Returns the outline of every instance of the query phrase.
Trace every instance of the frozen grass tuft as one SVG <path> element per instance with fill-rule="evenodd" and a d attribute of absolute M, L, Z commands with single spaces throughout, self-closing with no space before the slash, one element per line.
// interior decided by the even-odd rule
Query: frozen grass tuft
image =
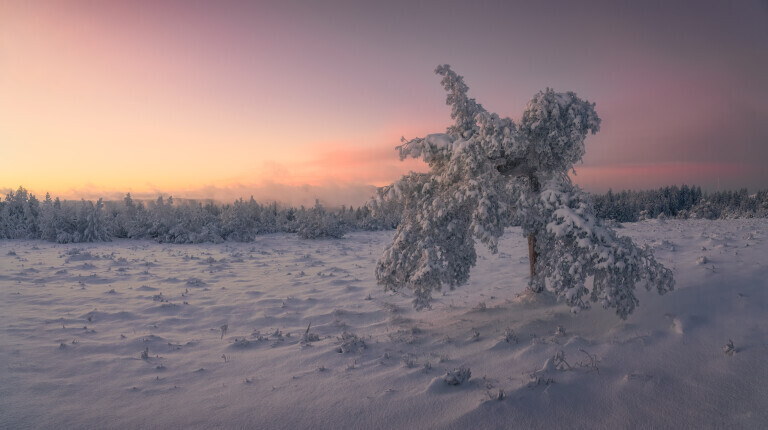
<path fill-rule="evenodd" d="M 189 278 L 186 283 L 188 286 L 197 287 L 201 287 L 206 285 L 206 283 L 200 279 L 198 278 L 192 277 L 194 278 Z"/>
<path fill-rule="evenodd" d="M 565 351 L 561 350 L 556 353 L 552 360 L 556 369 L 559 370 L 572 370 L 572 368 L 566 360 L 566 356 Z"/>
<path fill-rule="evenodd" d="M 722 347 L 723 352 L 728 356 L 732 356 L 736 353 L 736 349 L 731 339 L 729 339 L 727 344 Z"/>
<path fill-rule="evenodd" d="M 471 371 L 469 367 L 460 366 L 459 368 L 455 368 L 452 370 L 447 370 L 444 380 L 448 385 L 459 385 L 469 380 L 471 376 Z"/>
<path fill-rule="evenodd" d="M 510 328 L 507 328 L 504 333 L 504 341 L 508 343 L 513 343 L 517 344 L 519 341 L 517 336 L 514 330 Z"/>
<path fill-rule="evenodd" d="M 248 340 L 244 338 L 235 338 L 233 344 L 234 347 L 242 348 L 246 348 L 250 346 L 251 342 Z"/>
<path fill-rule="evenodd" d="M 367 347 L 364 340 L 355 334 L 344 331 L 338 339 L 341 341 L 341 345 L 337 348 L 337 352 L 342 353 L 358 352 L 361 351 Z"/>
<path fill-rule="evenodd" d="M 320 339 L 319 335 L 315 333 L 310 333 L 311 323 L 310 321 L 306 330 L 302 335 L 300 339 L 300 344 L 304 345 L 308 345 L 312 342 L 319 341 Z"/>
<path fill-rule="evenodd" d="M 599 369 L 598 364 L 601 362 L 598 358 L 597 354 L 589 354 L 585 349 L 578 350 L 587 355 L 587 359 L 576 364 L 580 367 L 585 368 L 589 371 L 594 371 L 599 374 Z"/>
<path fill-rule="evenodd" d="M 504 399 L 505 395 L 504 391 L 500 388 L 497 393 L 493 393 L 489 390 L 488 389 L 487 394 L 491 400 L 495 400 L 500 401 Z"/>
<path fill-rule="evenodd" d="M 412 355 L 408 354 L 404 356 L 403 355 L 402 362 L 404 367 L 408 368 L 412 368 L 416 367 L 417 363 L 415 359 Z"/>

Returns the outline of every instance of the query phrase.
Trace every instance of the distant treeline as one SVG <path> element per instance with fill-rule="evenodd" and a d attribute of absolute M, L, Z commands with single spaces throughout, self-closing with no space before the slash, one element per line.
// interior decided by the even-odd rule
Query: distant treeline
<path fill-rule="evenodd" d="M 21 186 L 16 192 L 10 192 L 0 204 L 0 239 L 40 239 L 61 243 L 107 241 L 118 238 L 147 239 L 163 243 L 182 243 L 221 242 L 227 240 L 244 242 L 253 241 L 258 235 L 278 232 L 295 233 L 304 238 L 340 238 L 348 231 L 394 229 L 399 221 L 399 209 L 392 207 L 378 207 L 375 213 L 367 206 L 343 208 L 335 211 L 327 210 L 318 202 L 311 208 L 282 207 L 276 203 L 261 204 L 252 199 L 245 201 L 241 199 L 231 204 L 217 205 L 212 202 L 202 203 L 194 201 L 174 202 L 173 197 L 160 197 L 155 201 L 145 202 L 133 200 L 129 194 L 121 201 L 62 201 L 47 194 L 42 201 Z"/>
<path fill-rule="evenodd" d="M 751 195 L 744 189 L 736 191 L 723 191 L 704 193 L 700 187 L 684 185 L 680 187 L 670 186 L 648 191 L 622 191 L 614 194 L 610 189 L 607 194 L 595 195 L 593 199 L 597 215 L 602 218 L 615 220 L 621 222 L 633 222 L 660 217 L 675 218 L 726 219 L 735 218 L 768 217 L 768 190 L 759 191 Z"/>
<path fill-rule="evenodd" d="M 107 241 L 120 238 L 153 240 L 164 243 L 191 243 L 232 241 L 249 242 L 262 234 L 282 232 L 295 233 L 302 238 L 338 238 L 351 231 L 392 229 L 397 227 L 402 209 L 392 202 L 387 206 L 378 205 L 375 211 L 365 206 L 328 210 L 318 202 L 311 208 L 282 207 L 276 203 L 260 204 L 253 199 L 221 205 L 192 201 L 175 202 L 172 197 L 146 202 L 133 200 L 129 194 L 121 201 L 62 201 L 47 194 L 42 201 L 21 186 L 17 191 L 8 193 L 0 204 L 0 239 L 39 239 L 61 243 Z M 665 187 L 650 191 L 624 191 L 592 196 L 598 217 L 624 222 L 633 222 L 657 217 L 720 219 L 751 217 L 768 217 L 768 189 L 749 195 L 746 190 L 704 193 L 699 186 Z"/>

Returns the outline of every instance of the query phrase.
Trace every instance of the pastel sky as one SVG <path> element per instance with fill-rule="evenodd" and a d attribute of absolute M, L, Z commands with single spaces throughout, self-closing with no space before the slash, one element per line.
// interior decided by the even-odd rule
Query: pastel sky
<path fill-rule="evenodd" d="M 711 190 L 747 187 L 751 190 L 768 188 L 768 3 L 764 1 L 530 1 L 194 1 L 67 1 L 0 0 L 0 192 L 23 186 L 37 194 L 76 198 L 173 195 L 179 197 L 231 200 L 241 196 L 304 203 L 318 197 L 332 204 L 365 202 L 373 187 L 389 183 L 411 169 L 425 169 L 418 161 L 400 162 L 394 150 L 401 136 L 410 138 L 444 130 L 451 120 L 434 67 L 446 62 L 466 78 L 471 94 L 489 110 L 518 120 L 529 98 L 545 87 L 574 92 L 594 103 L 603 121 L 600 133 L 587 139 L 587 153 L 573 180 L 589 191 L 653 188 L 673 184 L 695 184 Z"/>

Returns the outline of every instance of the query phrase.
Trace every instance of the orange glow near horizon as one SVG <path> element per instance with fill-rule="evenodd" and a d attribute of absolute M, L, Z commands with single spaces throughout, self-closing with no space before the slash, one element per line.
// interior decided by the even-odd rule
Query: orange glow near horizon
<path fill-rule="evenodd" d="M 201 190 L 211 187 L 221 189 L 259 187 L 265 184 L 279 184 L 290 187 L 310 186 L 315 187 L 354 185 L 384 186 L 392 182 L 410 170 L 424 171 L 426 167 L 423 162 L 416 160 L 399 161 L 396 152 L 390 148 L 381 148 L 369 150 L 356 148 L 344 148 L 339 146 L 332 150 L 307 152 L 305 159 L 282 162 L 266 161 L 239 174 L 235 171 L 221 174 L 220 178 L 211 177 L 210 172 L 205 176 L 196 178 L 194 171 L 181 169 L 177 170 L 163 165 L 164 160 L 154 163 L 133 164 L 139 172 L 122 171 L 111 166 L 94 166 L 81 174 L 71 171 L 63 164 L 61 170 L 54 169 L 49 175 L 37 174 L 24 177 L 23 173 L 9 174 L 7 178 L 25 178 L 18 184 L 7 187 L 12 190 L 20 185 L 38 195 L 43 195 L 47 192 L 65 198 L 79 198 L 83 195 L 93 196 L 98 194 L 113 195 L 120 193 L 195 195 Z M 10 172 L 6 170 L 0 176 L 3 183 L 12 183 L 4 177 Z M 159 173 L 151 173 L 152 168 L 158 169 Z M 67 181 L 61 181 L 61 177 L 66 177 Z"/>
<path fill-rule="evenodd" d="M 258 69 L 245 81 L 225 64 L 206 64 L 213 59 L 226 63 L 233 60 L 203 44 L 209 42 L 184 30 L 164 27 L 176 22 L 159 12 L 148 22 L 135 10 L 125 17 L 125 7 L 107 2 L 92 7 L 81 4 L 71 8 L 58 4 L 7 4 L 2 11 L 0 70 L 0 141 L 3 147 L 0 189 L 10 190 L 22 186 L 34 192 L 72 198 L 99 193 L 194 193 L 207 188 L 226 189 L 275 183 L 291 186 L 384 185 L 420 164 L 416 162 L 400 163 L 393 148 L 398 142 L 396 118 L 353 121 L 337 126 L 342 113 L 329 112 L 323 101 L 300 100 L 283 89 L 306 84 L 291 78 L 266 74 Z M 269 57 L 277 47 L 264 46 L 252 54 Z M 216 26 L 200 17 L 187 16 L 203 26 Z M 251 85 L 252 96 L 244 96 L 242 85 Z M 108 19 L 121 19 L 114 26 Z"/>
<path fill-rule="evenodd" d="M 683 183 L 716 187 L 763 187 L 768 177 L 761 164 L 766 159 L 765 82 L 754 53 L 766 52 L 763 39 L 736 32 L 749 26 L 729 27 L 732 46 L 744 46 L 744 50 L 715 50 L 709 40 L 718 40 L 726 34 L 692 34 L 707 26 L 685 29 L 688 46 L 660 43 L 614 25 L 615 16 L 584 15 L 595 34 L 565 32 L 571 19 L 532 5 L 516 9 L 502 2 L 482 8 L 425 8 L 379 3 L 336 8 L 314 3 L 227 1 L 217 5 L 179 0 L 157 1 L 0 0 L 0 192 L 24 187 L 37 195 L 50 194 L 70 199 L 131 194 L 234 198 L 256 194 L 268 198 L 309 198 L 309 192 L 322 189 L 327 195 L 363 199 L 373 186 L 386 185 L 411 170 L 425 171 L 419 160 L 400 161 L 394 148 L 404 135 L 408 139 L 445 130 L 452 120 L 434 66 L 448 62 L 467 78 L 471 96 L 502 116 L 521 114 L 526 98 L 542 88 L 572 89 L 593 102 L 604 121 L 599 135 L 589 138 L 587 156 L 574 181 L 591 191 L 646 188 Z M 544 18 L 560 24 L 531 46 L 512 47 L 507 41 L 527 38 Z M 473 33 L 458 41 L 442 36 L 445 28 L 483 22 L 489 34 Z M 582 53 L 578 62 L 561 52 Z M 636 27 L 645 35 L 647 16 Z M 600 41 L 600 49 L 581 52 Z M 559 52 L 541 47 L 559 45 Z M 689 23 L 686 12 L 677 18 Z"/>

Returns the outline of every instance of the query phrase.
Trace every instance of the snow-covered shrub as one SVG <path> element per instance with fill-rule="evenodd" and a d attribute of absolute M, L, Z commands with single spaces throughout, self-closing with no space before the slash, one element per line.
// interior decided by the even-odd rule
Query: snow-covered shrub
<path fill-rule="evenodd" d="M 402 218 L 392 242 L 378 261 L 376 272 L 378 282 L 391 291 L 405 287 L 414 290 L 416 308 L 428 306 L 433 292 L 447 285 L 452 288 L 467 282 L 470 269 L 476 262 L 475 242 L 479 240 L 493 252 L 497 251 L 498 240 L 508 226 L 521 224 L 525 237 L 535 237 L 536 274 L 529 284 L 534 291 L 543 291 L 547 279 L 552 290 L 574 308 L 587 308 L 589 300 L 615 309 L 618 316 L 626 319 L 638 302 L 633 292 L 638 282 L 663 294 L 672 289 L 674 282 L 670 271 L 655 261 L 649 250 L 635 246 L 629 238 L 619 237 L 596 217 L 588 196 L 572 183 L 567 173 L 583 157 L 585 136 L 599 130 L 600 121 L 592 103 L 580 99 L 573 92 L 557 93 L 550 89 L 540 92 L 528 104 L 520 124 L 487 111 L 467 94 L 468 86 L 448 65 L 437 67 L 455 123 L 445 132 L 403 142 L 398 148 L 401 160 L 410 157 L 423 159 L 431 167 L 428 173 L 410 173 L 381 192 L 378 205 L 394 200 L 403 207 Z M 584 284 L 588 277 L 595 279 L 590 290 Z"/>
<path fill-rule="evenodd" d="M 409 368 L 414 368 L 417 364 L 415 357 L 411 354 L 407 354 L 403 356 L 401 361 L 402 361 L 404 367 Z"/>
<path fill-rule="evenodd" d="M 501 389 L 500 388 L 496 394 L 491 393 L 490 389 L 487 392 L 489 399 L 493 400 L 502 401 L 505 397 L 505 392 Z"/>
<path fill-rule="evenodd" d="M 504 337 L 503 338 L 505 342 L 509 343 L 513 343 L 517 344 L 519 341 L 517 336 L 514 330 L 510 328 L 507 328 L 504 333 Z"/>
<path fill-rule="evenodd" d="M 367 346 L 364 340 L 355 334 L 344 331 L 339 339 L 341 343 L 339 347 L 337 348 L 337 352 L 342 353 L 357 352 L 362 350 L 366 348 Z"/>
<path fill-rule="evenodd" d="M 469 367 L 460 366 L 459 368 L 455 368 L 452 370 L 447 370 L 443 380 L 449 385 L 459 385 L 469 380 L 471 376 L 471 371 Z"/>
<path fill-rule="evenodd" d="M 732 340 L 730 338 L 728 342 L 725 346 L 722 347 L 723 352 L 727 355 L 731 356 L 735 354 L 736 350 Z"/>

